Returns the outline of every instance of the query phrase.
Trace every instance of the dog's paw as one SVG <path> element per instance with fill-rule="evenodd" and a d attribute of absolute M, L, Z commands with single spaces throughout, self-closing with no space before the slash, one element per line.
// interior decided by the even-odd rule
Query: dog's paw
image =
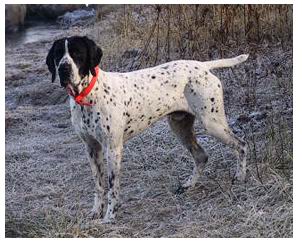
<path fill-rule="evenodd" d="M 106 217 L 106 215 L 103 219 L 102 218 L 100 223 L 103 224 L 114 224 L 115 223 L 115 219 L 114 218 Z"/>
<path fill-rule="evenodd" d="M 104 217 L 101 221 L 102 224 L 107 224 L 111 223 L 110 224 L 114 223 L 116 215 L 116 213 L 113 213 L 111 209 L 109 209 L 111 208 L 107 209 L 107 211 Z"/>
<path fill-rule="evenodd" d="M 246 179 L 246 172 L 245 172 L 241 170 L 240 170 L 238 171 L 237 171 L 234 177 L 234 181 L 235 180 L 241 183 L 244 183 Z"/>

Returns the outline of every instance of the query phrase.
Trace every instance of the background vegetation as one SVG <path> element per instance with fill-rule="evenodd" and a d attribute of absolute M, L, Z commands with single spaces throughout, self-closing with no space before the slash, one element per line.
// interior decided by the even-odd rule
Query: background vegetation
<path fill-rule="evenodd" d="M 292 237 L 293 224 L 292 205 L 292 89 L 292 5 L 130 5 L 114 6 L 97 6 L 97 19 L 95 23 L 61 30 L 51 40 L 47 39 L 34 43 L 27 44 L 17 50 L 7 47 L 6 53 L 6 235 L 10 237 L 232 237 Z M 249 148 L 247 181 L 242 184 L 234 183 L 233 178 L 236 158 L 230 150 L 215 139 L 205 135 L 202 126 L 197 123 L 195 128 L 200 142 L 210 155 L 209 163 L 196 187 L 177 197 L 174 192 L 179 182 L 183 182 L 191 172 L 193 165 L 192 158 L 178 142 L 163 119 L 125 145 L 122 175 L 122 206 L 115 224 L 104 225 L 88 220 L 87 215 L 92 205 L 94 186 L 82 143 L 77 139 L 69 121 L 69 111 L 65 93 L 57 85 L 49 83 L 50 77 L 44 64 L 46 53 L 54 40 L 67 35 L 87 35 L 98 43 L 105 53 L 100 68 L 109 71 L 130 71 L 155 65 L 175 59 L 209 60 L 230 57 L 244 53 L 250 53 L 248 61 L 237 67 L 212 71 L 223 81 L 226 113 L 230 124 L 235 133 L 247 140 Z"/>

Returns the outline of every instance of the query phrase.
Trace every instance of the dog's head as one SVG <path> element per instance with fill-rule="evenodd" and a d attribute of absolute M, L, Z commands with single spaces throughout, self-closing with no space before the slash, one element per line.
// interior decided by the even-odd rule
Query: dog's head
<path fill-rule="evenodd" d="M 46 61 L 49 70 L 52 74 L 52 82 L 54 82 L 57 72 L 60 79 L 61 86 L 64 87 L 70 86 L 77 90 L 80 81 L 90 73 L 95 77 L 95 72 L 94 68 L 99 64 L 102 56 L 102 50 L 91 40 L 86 37 L 72 36 L 72 37 L 60 39 L 54 42 L 47 56 Z"/>

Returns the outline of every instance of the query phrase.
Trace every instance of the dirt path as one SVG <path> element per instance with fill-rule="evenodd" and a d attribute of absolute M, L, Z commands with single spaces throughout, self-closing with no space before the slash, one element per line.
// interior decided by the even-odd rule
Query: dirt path
<path fill-rule="evenodd" d="M 66 35 L 66 31 L 61 30 L 49 40 L 40 40 L 17 47 L 6 47 L 6 141 L 6 236 L 15 237 L 154 237 L 292 237 L 292 191 L 291 172 L 286 169 L 280 172 L 270 163 L 269 154 L 263 146 L 270 144 L 269 129 L 275 129 L 274 119 L 282 117 L 287 135 L 281 136 L 291 138 L 292 111 L 290 93 L 285 91 L 287 87 L 282 85 L 291 79 L 292 54 L 290 49 L 284 52 L 280 47 L 273 47 L 263 55 L 260 61 L 261 66 L 250 60 L 244 68 L 259 72 L 255 86 L 243 68 L 216 72 L 225 83 L 225 96 L 227 113 L 234 129 L 240 135 L 245 135 L 249 142 L 250 149 L 248 181 L 244 184 L 232 184 L 232 177 L 235 165 L 235 157 L 227 148 L 213 139 L 204 135 L 202 129 L 197 126 L 200 142 L 207 150 L 210 156 L 209 164 L 197 186 L 181 196 L 175 196 L 174 190 L 191 172 L 193 166 L 192 159 L 171 133 L 164 119 L 126 144 L 124 151 L 121 186 L 121 194 L 122 206 L 115 224 L 102 225 L 89 221 L 86 217 L 92 205 L 94 188 L 91 172 L 82 144 L 73 131 L 70 121 L 69 103 L 63 90 L 56 83 L 52 84 L 45 63 L 45 58 L 52 41 L 56 38 Z M 281 84 L 275 83 L 276 77 L 267 69 L 272 59 L 280 63 L 274 73 L 282 72 L 278 80 Z M 249 104 L 252 99 L 257 101 L 253 109 Z M 271 119 L 274 125 L 268 125 Z"/>

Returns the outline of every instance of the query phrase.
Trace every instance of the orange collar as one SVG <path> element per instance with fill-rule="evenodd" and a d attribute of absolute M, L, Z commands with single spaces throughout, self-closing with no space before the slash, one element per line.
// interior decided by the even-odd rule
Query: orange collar
<path fill-rule="evenodd" d="M 68 94 L 73 97 L 76 103 L 82 106 L 90 106 L 94 105 L 94 104 L 86 102 L 83 101 L 88 94 L 90 93 L 94 86 L 97 80 L 98 75 L 99 71 L 99 67 L 97 66 L 96 65 L 95 70 L 96 75 L 92 77 L 92 78 L 88 86 L 82 90 L 82 92 L 76 96 L 70 89 L 67 89 Z"/>

